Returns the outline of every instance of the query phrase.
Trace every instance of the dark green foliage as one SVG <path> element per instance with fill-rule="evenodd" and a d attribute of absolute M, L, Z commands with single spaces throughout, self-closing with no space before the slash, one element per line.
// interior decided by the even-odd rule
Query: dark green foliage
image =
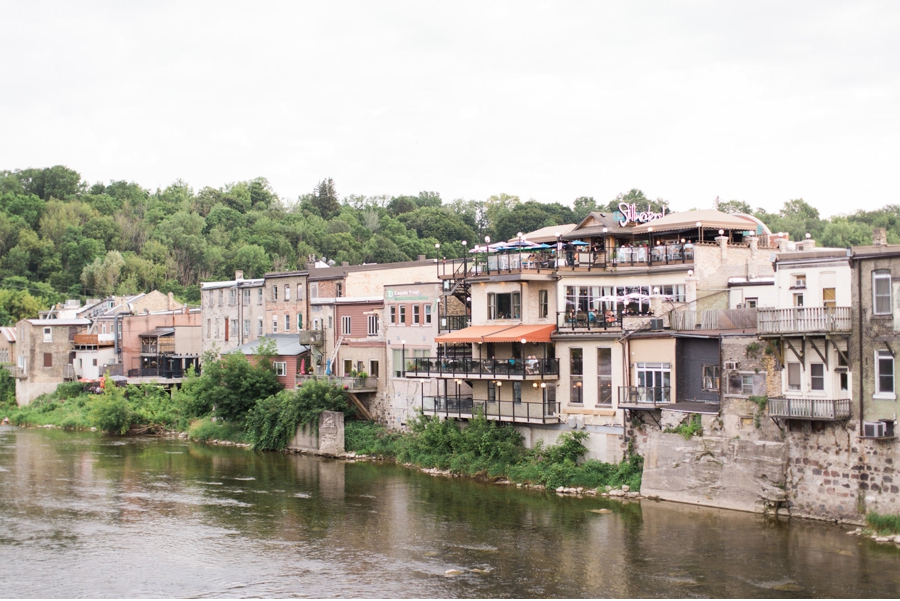
<path fill-rule="evenodd" d="M 0 407 L 9 404 L 15 404 L 15 380 L 11 373 L 4 368 L 0 367 Z"/>
<path fill-rule="evenodd" d="M 684 421 L 675 428 L 667 428 L 662 432 L 667 433 L 674 433 L 679 434 L 688 440 L 695 435 L 702 436 L 703 432 L 701 420 L 701 416 L 698 414 L 692 414 L 688 420 Z"/>
<path fill-rule="evenodd" d="M 878 534 L 885 535 L 893 535 L 900 534 L 900 515 L 888 514 L 879 514 L 875 512 L 871 512 L 866 515 L 866 523 L 869 528 Z"/>
<path fill-rule="evenodd" d="M 212 440 L 224 440 L 241 443 L 246 442 L 246 437 L 243 428 L 236 424 L 219 420 L 213 422 L 212 418 L 206 418 L 198 419 L 191 423 L 187 431 L 190 439 L 195 441 L 204 442 Z"/>
<path fill-rule="evenodd" d="M 125 434 L 131 425 L 132 415 L 122 389 L 115 386 L 109 386 L 93 401 L 90 415 L 92 420 L 101 431 L 114 434 Z"/>
<path fill-rule="evenodd" d="M 319 417 L 323 411 L 334 411 L 350 413 L 346 395 L 340 388 L 326 381 L 311 380 L 306 382 L 299 388 L 293 391 L 282 391 L 277 394 L 257 401 L 246 417 L 245 426 L 248 441 L 258 450 L 279 450 L 284 449 L 296 433 L 298 425 L 312 425 L 316 430 Z"/>

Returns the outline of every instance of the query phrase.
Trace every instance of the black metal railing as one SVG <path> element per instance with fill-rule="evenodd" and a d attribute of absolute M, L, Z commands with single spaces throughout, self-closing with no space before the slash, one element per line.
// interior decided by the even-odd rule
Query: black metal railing
<path fill-rule="evenodd" d="M 447 315 L 439 317 L 439 331 L 454 331 L 466 328 L 469 324 L 469 319 L 467 315 Z"/>
<path fill-rule="evenodd" d="M 458 396 L 426 396 L 422 397 L 421 409 L 423 414 L 459 418 L 471 418 L 480 412 L 489 420 L 505 421 L 512 422 L 549 423 L 558 421 L 558 402 L 532 402 L 494 401 L 479 399 L 473 399 L 470 395 Z"/>
<path fill-rule="evenodd" d="M 769 398 L 767 404 L 768 416 L 804 420 L 842 420 L 849 419 L 851 415 L 851 399 L 803 399 L 781 398 Z"/>
<path fill-rule="evenodd" d="M 616 329 L 621 329 L 622 325 L 622 315 L 619 313 L 600 311 L 579 311 L 575 312 L 571 311 L 561 311 L 557 313 L 557 330 L 561 332 L 572 331 L 590 331 Z"/>
<path fill-rule="evenodd" d="M 138 377 L 150 377 L 166 379 L 174 379 L 183 378 L 185 375 L 185 370 L 179 367 L 171 369 L 163 368 L 149 368 L 129 369 L 128 372 L 127 377 L 131 378 Z"/>
<path fill-rule="evenodd" d="M 619 386 L 619 405 L 646 405 L 653 406 L 671 404 L 671 387 L 622 386 Z"/>
<path fill-rule="evenodd" d="M 509 379 L 516 378 L 525 378 L 529 376 L 554 377 L 559 376 L 559 360 L 555 358 L 539 359 L 482 359 L 431 357 L 421 357 L 407 360 L 406 377 L 421 377 L 444 376 L 450 377 L 467 376 L 484 376 Z"/>

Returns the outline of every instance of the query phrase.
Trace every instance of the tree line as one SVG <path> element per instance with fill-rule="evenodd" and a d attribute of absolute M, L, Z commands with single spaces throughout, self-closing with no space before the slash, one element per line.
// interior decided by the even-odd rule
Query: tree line
<path fill-rule="evenodd" d="M 577 223 L 592 211 L 613 212 L 622 201 L 659 211 L 668 201 L 648 198 L 637 188 L 604 202 L 590 197 L 577 197 L 570 206 L 559 202 L 545 203 L 503 193 L 481 200 L 457 199 L 446 203 L 438 192 L 424 191 L 414 195 L 339 195 L 335 181 L 326 177 L 294 201 L 279 197 L 265 177 L 197 190 L 181 180 L 153 191 L 123 180 L 89 184 L 74 169 L 59 166 L 0 171 L 0 324 L 10 324 L 64 299 L 133 294 L 155 289 L 173 293 L 184 302 L 199 302 L 199 282 L 230 279 L 238 268 L 248 277 L 261 277 L 265 272 L 306 268 L 308 256 L 355 264 L 411 260 L 417 257 L 462 256 L 464 239 L 470 248 L 488 236 L 494 241 L 512 238 L 518 233 L 566 223 Z M 873 225 L 887 228 L 889 242 L 900 242 L 900 205 L 823 219 L 807 201 L 789 199 L 781 210 L 773 214 L 736 200 L 719 203 L 720 210 L 754 213 L 774 231 L 787 231 L 798 241 L 808 232 L 823 245 L 842 246 L 870 243 Z"/>

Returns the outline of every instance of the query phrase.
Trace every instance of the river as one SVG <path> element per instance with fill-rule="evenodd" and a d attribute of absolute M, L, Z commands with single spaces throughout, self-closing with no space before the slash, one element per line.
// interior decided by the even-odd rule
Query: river
<path fill-rule="evenodd" d="M 900 550 L 847 534 L 844 527 L 658 502 L 624 503 L 597 498 L 573 498 L 457 479 L 437 478 L 392 465 L 341 461 L 195 444 L 176 439 L 111 437 L 55 430 L 0 427 L 0 597 L 439 597 L 443 598 L 508 597 L 893 597 L 900 596 Z M 609 515 L 590 511 L 608 507 Z"/>

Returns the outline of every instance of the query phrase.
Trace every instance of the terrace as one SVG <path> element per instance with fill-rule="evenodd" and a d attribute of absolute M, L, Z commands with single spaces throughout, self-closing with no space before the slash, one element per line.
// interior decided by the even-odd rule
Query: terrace
<path fill-rule="evenodd" d="M 828 333 L 845 332 L 850 332 L 852 324 L 850 307 L 796 307 L 781 309 L 757 309 L 757 328 L 760 336 L 776 336 L 788 334 Z"/>
<path fill-rule="evenodd" d="M 493 401 L 473 399 L 471 395 L 451 396 L 423 396 L 421 406 L 422 413 L 426 415 L 438 415 L 446 418 L 471 419 L 480 412 L 489 420 L 493 420 L 514 423 L 534 423 L 545 424 L 558 422 L 558 407 L 556 402 L 531 402 Z"/>
<path fill-rule="evenodd" d="M 768 416 L 775 418 L 780 418 L 815 421 L 837 421 L 850 419 L 851 413 L 851 399 L 807 399 L 785 398 L 769 398 L 767 408 Z"/>
<path fill-rule="evenodd" d="M 296 375 L 296 385 L 300 386 L 307 381 L 316 380 L 326 381 L 340 388 L 349 392 L 376 392 L 378 379 L 374 377 L 344 377 L 313 375 Z"/>
<path fill-rule="evenodd" d="M 436 357 L 418 357 L 407 360 L 404 377 L 487 379 L 529 380 L 554 379 L 559 378 L 559 360 L 554 358 L 535 359 L 505 358 L 476 359 L 468 358 Z"/>

